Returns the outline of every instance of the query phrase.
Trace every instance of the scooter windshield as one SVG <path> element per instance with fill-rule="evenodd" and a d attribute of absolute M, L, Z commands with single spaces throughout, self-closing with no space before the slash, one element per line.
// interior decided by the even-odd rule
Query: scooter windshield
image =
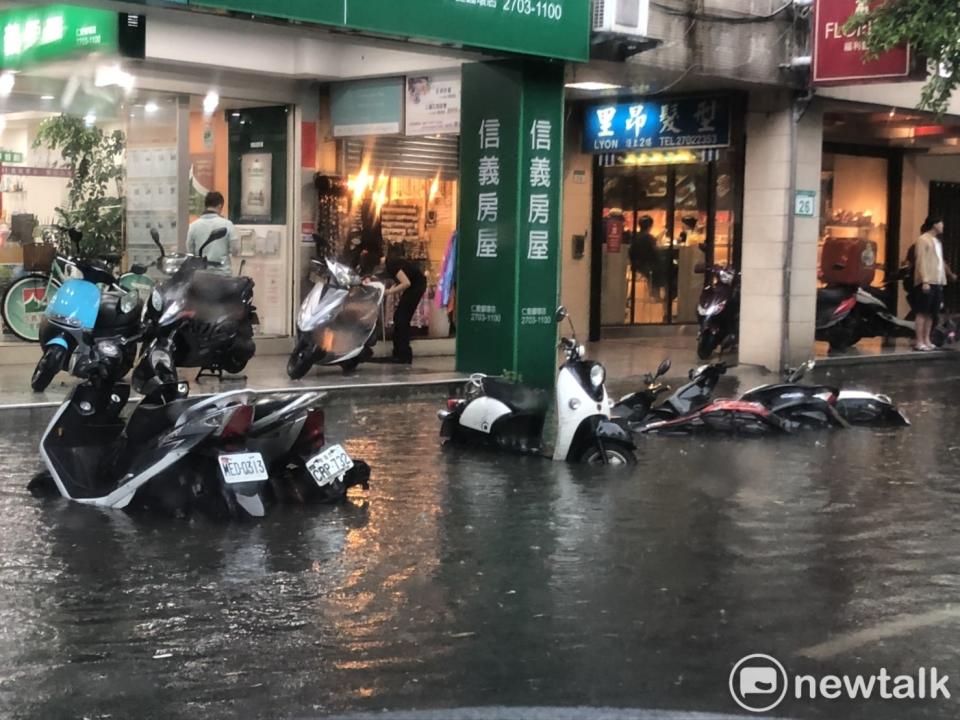
<path fill-rule="evenodd" d="M 317 347 L 323 354 L 324 362 L 336 362 L 351 358 L 361 351 L 376 328 L 380 315 L 379 311 L 384 289 L 381 283 L 371 283 L 367 285 L 356 285 L 347 290 L 330 286 L 324 294 L 321 287 L 315 287 L 301 312 L 300 329 L 312 334 Z M 314 313 L 308 312 L 312 306 L 316 309 Z"/>

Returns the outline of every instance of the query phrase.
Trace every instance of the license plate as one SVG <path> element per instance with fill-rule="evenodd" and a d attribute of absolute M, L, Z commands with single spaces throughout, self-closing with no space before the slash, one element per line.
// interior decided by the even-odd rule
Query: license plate
<path fill-rule="evenodd" d="M 260 453 L 238 453 L 234 454 L 222 455 L 218 458 L 221 474 L 226 484 L 265 481 L 269 478 L 266 466 Z"/>
<path fill-rule="evenodd" d="M 341 476 L 353 467 L 354 463 L 342 446 L 338 445 L 333 445 L 322 451 L 307 461 L 306 467 L 319 486 L 323 487 Z"/>

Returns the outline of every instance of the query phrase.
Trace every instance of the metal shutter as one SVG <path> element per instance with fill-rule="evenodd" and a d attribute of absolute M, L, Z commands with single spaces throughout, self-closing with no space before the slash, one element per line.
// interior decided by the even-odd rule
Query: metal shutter
<path fill-rule="evenodd" d="M 456 179 L 459 175 L 459 136 L 424 137 L 384 136 L 370 139 L 349 139 L 341 141 L 341 156 L 345 171 L 342 175 L 352 175 L 359 171 L 366 152 L 370 157 L 370 173 L 385 171 L 392 175 L 434 177 L 439 169 L 445 179 Z"/>

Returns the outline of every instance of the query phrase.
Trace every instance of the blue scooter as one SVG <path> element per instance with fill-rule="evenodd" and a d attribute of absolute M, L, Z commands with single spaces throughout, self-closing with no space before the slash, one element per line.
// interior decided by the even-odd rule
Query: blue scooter
<path fill-rule="evenodd" d="M 40 327 L 40 341 L 43 352 L 31 378 L 31 387 L 36 393 L 45 390 L 59 370 L 67 370 L 80 378 L 115 382 L 128 373 L 136 359 L 136 347 L 141 321 L 143 304 L 137 291 L 122 289 L 106 262 L 119 262 L 119 256 L 103 256 L 94 260 L 59 258 L 74 276 L 60 287 L 46 308 Z M 70 229 L 69 234 L 79 256 L 81 233 Z"/>

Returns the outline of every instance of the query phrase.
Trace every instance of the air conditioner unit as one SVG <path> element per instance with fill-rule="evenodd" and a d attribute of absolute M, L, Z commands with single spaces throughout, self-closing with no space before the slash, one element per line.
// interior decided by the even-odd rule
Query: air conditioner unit
<path fill-rule="evenodd" d="M 622 35 L 634 37 L 647 37 L 649 20 L 649 10 L 650 0 L 593 0 L 593 32 L 600 33 Z"/>

